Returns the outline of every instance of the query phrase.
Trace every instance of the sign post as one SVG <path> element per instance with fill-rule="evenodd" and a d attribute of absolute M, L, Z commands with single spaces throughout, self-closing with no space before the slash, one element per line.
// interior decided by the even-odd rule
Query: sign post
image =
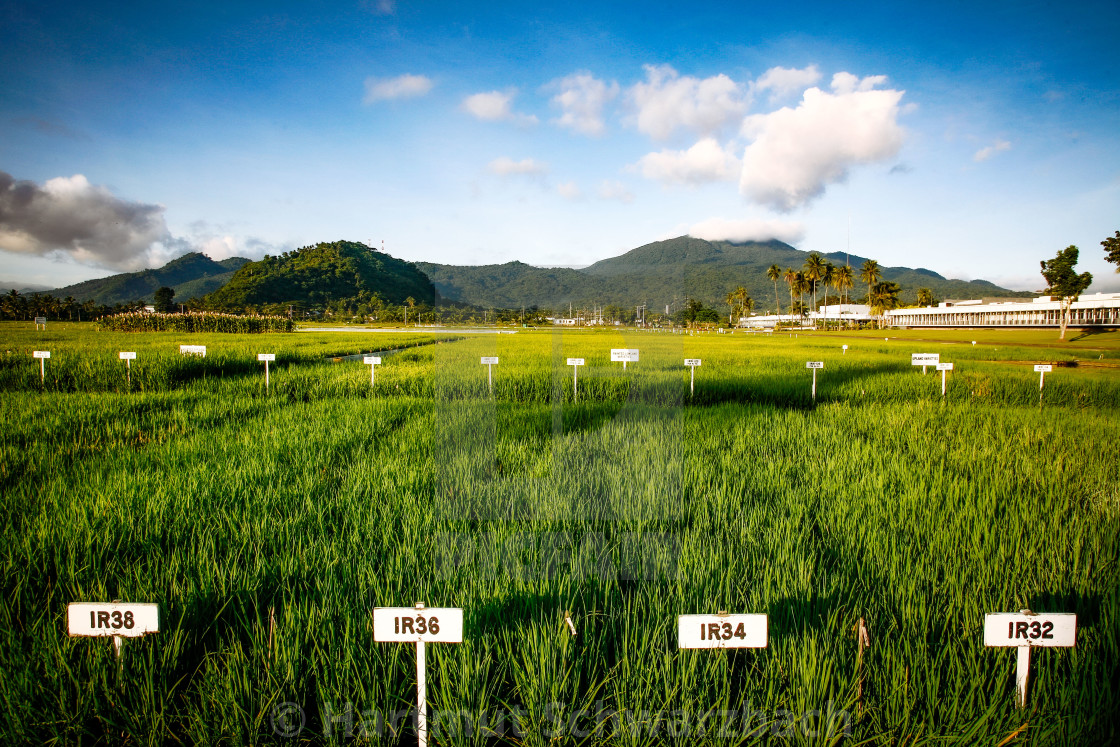
<path fill-rule="evenodd" d="M 143 603 L 123 603 L 115 601 L 111 603 L 72 603 L 68 605 L 67 613 L 68 621 L 68 632 L 71 637 L 103 637 L 112 636 L 117 658 L 121 656 L 122 638 L 127 637 L 141 637 L 159 631 L 159 616 L 158 605 Z"/>
<path fill-rule="evenodd" d="M 954 363 L 950 362 L 938 362 L 936 365 L 936 370 L 942 371 L 942 393 L 943 398 L 946 394 L 946 378 L 947 372 L 953 370 Z"/>
<path fill-rule="evenodd" d="M 40 326 L 41 326 L 44 332 L 46 329 L 47 317 L 34 317 L 35 325 L 37 332 Z"/>
<path fill-rule="evenodd" d="M 816 375 L 817 369 L 823 369 L 824 365 L 823 361 L 812 361 L 807 362 L 806 367 L 813 370 L 812 393 L 812 398 L 815 403 L 816 383 Z"/>
<path fill-rule="evenodd" d="M 50 351 L 33 351 L 33 358 L 40 360 L 41 384 L 45 384 L 45 360 L 50 358 Z"/>
<path fill-rule="evenodd" d="M 845 345 L 842 345 L 842 355 L 846 355 L 846 352 L 849 347 L 847 344 L 843 344 Z"/>
<path fill-rule="evenodd" d="M 119 352 L 119 359 L 126 361 L 126 375 L 129 388 L 131 387 L 130 372 L 130 368 L 131 360 L 135 360 L 137 356 L 136 352 L 123 352 Z"/>
<path fill-rule="evenodd" d="M 180 345 L 180 353 L 184 355 L 197 355 L 202 357 L 206 357 L 206 345 Z"/>
<path fill-rule="evenodd" d="M 491 357 L 483 356 L 481 359 L 481 364 L 488 366 L 488 378 L 490 395 L 493 396 L 492 366 L 499 363 L 499 357 L 495 356 Z"/>
<path fill-rule="evenodd" d="M 714 615 L 678 615 L 678 644 L 680 649 L 763 648 L 768 646 L 768 619 L 766 614 L 732 614 L 722 611 Z"/>
<path fill-rule="evenodd" d="M 1040 373 L 1040 383 L 1039 390 L 1040 388 L 1039 404 L 1041 408 L 1043 392 L 1045 373 L 1052 372 L 1052 364 L 1038 364 L 1034 366 L 1034 371 Z"/>
<path fill-rule="evenodd" d="M 424 747 L 428 744 L 426 702 L 426 655 L 425 646 L 427 642 L 461 643 L 463 638 L 463 613 L 461 608 L 426 608 L 423 602 L 418 602 L 414 608 L 374 608 L 373 613 L 374 640 L 378 642 L 415 642 L 417 667 L 417 718 L 418 746 Z"/>
<path fill-rule="evenodd" d="M 375 369 L 376 365 L 380 365 L 382 362 L 380 356 L 363 356 L 363 363 L 371 366 L 371 390 L 374 386 L 375 382 Z"/>
<path fill-rule="evenodd" d="M 624 371 L 626 370 L 628 362 L 639 362 L 639 349 L 611 349 L 611 362 L 623 362 Z"/>
<path fill-rule="evenodd" d="M 567 358 L 567 365 L 572 366 L 573 368 L 573 402 L 578 402 L 578 367 L 585 365 L 585 358 Z"/>
<path fill-rule="evenodd" d="M 702 363 L 701 359 L 684 359 L 684 365 L 690 368 L 690 394 L 694 394 L 694 384 L 695 368 Z"/>
<path fill-rule="evenodd" d="M 269 362 L 275 361 L 275 354 L 268 354 L 262 353 L 257 355 L 257 360 L 265 362 L 266 386 L 266 393 L 269 388 Z"/>
<path fill-rule="evenodd" d="M 1076 640 L 1076 615 L 1072 613 L 1034 613 L 1026 608 L 1017 613 L 995 613 L 985 615 L 984 645 L 991 647 L 1018 647 L 1016 678 L 1017 706 L 1022 709 L 1026 707 L 1031 649 L 1035 647 L 1074 647 Z"/>
<path fill-rule="evenodd" d="M 923 371 L 923 375 L 925 375 L 927 366 L 933 365 L 936 366 L 940 361 L 939 354 L 927 354 L 917 353 L 912 355 L 912 366 L 922 366 Z"/>

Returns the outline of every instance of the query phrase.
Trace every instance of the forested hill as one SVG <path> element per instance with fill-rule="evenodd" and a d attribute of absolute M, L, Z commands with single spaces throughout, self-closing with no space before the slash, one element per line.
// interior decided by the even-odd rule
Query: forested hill
<path fill-rule="evenodd" d="M 286 305 L 366 304 L 379 299 L 384 303 L 403 304 L 410 296 L 416 303 L 434 304 L 435 289 L 429 278 L 414 265 L 356 242 L 338 241 L 317 244 L 245 264 L 235 274 L 225 286 L 205 297 L 202 302 L 209 308 L 228 309 L 255 308 L 259 310 Z"/>
<path fill-rule="evenodd" d="M 236 257 L 216 262 L 200 252 L 191 252 L 173 260 L 161 268 L 117 275 L 87 281 L 46 292 L 57 298 L 72 297 L 79 301 L 93 300 L 96 304 L 109 306 L 128 303 L 138 300 L 151 301 L 156 290 L 165 286 L 174 288 L 176 301 L 184 302 L 195 297 L 201 297 L 223 286 L 233 277 L 236 270 L 250 260 Z"/>
<path fill-rule="evenodd" d="M 684 236 L 652 243 L 578 270 L 567 268 L 538 268 L 517 261 L 500 265 L 462 266 L 422 263 L 417 265 L 431 278 L 443 298 L 484 306 L 509 308 L 536 305 L 548 308 L 596 303 L 629 306 L 646 303 L 656 309 L 691 298 L 722 308 L 727 293 L 740 284 L 745 287 L 760 311 L 774 308 L 775 286 L 766 276 L 767 269 L 772 265 L 801 270 L 808 254 L 778 240 L 762 242 L 713 242 Z M 901 267 L 881 267 L 883 279 L 896 282 L 903 288 L 901 299 L 904 303 L 915 303 L 918 288 L 929 288 L 936 298 L 973 298 L 999 296 L 1029 296 L 1033 294 L 1007 290 L 988 282 L 947 279 L 929 269 Z M 788 286 L 779 280 L 777 290 L 785 309 L 789 302 Z M 866 294 L 866 286 L 857 280 L 850 296 L 854 299 Z M 858 276 L 864 257 L 853 255 L 847 258 Z M 843 265 L 845 253 L 823 255 L 835 265 Z"/>

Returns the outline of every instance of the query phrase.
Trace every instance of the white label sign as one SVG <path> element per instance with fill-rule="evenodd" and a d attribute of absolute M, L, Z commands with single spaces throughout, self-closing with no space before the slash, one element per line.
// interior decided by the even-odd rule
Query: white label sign
<path fill-rule="evenodd" d="M 50 351 L 33 351 L 33 358 L 40 359 L 50 359 L 51 355 Z"/>
<path fill-rule="evenodd" d="M 572 366 L 581 366 L 585 365 L 585 358 L 567 358 L 567 365 Z"/>
<path fill-rule="evenodd" d="M 850 348 L 849 347 L 846 343 L 845 345 L 842 345 L 842 350 L 846 350 Z"/>
<path fill-rule="evenodd" d="M 701 359 L 685 359 L 683 364 L 687 367 L 693 367 L 701 365 Z"/>
<path fill-rule="evenodd" d="M 611 362 L 639 362 L 639 349 L 611 349 Z"/>
<path fill-rule="evenodd" d="M 481 364 L 486 365 L 494 365 L 499 363 L 499 357 L 481 357 Z"/>
<path fill-rule="evenodd" d="M 686 649 L 748 648 L 766 648 L 768 641 L 768 623 L 766 614 L 726 614 L 722 615 L 678 615 L 678 634 L 679 648 Z"/>
<path fill-rule="evenodd" d="M 929 366 L 938 364 L 940 360 L 939 354 L 912 354 L 912 366 Z"/>
<path fill-rule="evenodd" d="M 373 609 L 374 640 L 380 642 L 433 642 L 460 643 L 463 639 L 463 613 L 461 608 L 431 608 L 417 609 L 413 607 L 402 608 L 377 608 Z"/>
<path fill-rule="evenodd" d="M 806 367 L 809 369 L 823 369 L 824 365 L 823 361 L 811 361 L 806 363 Z"/>
<path fill-rule="evenodd" d="M 953 362 L 945 362 L 943 363 L 939 362 L 936 366 L 936 370 L 941 371 L 949 371 L 953 370 L 954 366 Z"/>
<path fill-rule="evenodd" d="M 275 361 L 275 354 L 267 354 L 261 353 L 263 354 L 258 354 L 257 359 L 259 361 Z"/>
<path fill-rule="evenodd" d="M 380 356 L 365 356 L 363 359 L 364 364 L 375 365 L 380 365 L 382 362 Z"/>
<path fill-rule="evenodd" d="M 119 352 L 119 360 L 133 360 L 137 358 L 137 352 Z"/>
<path fill-rule="evenodd" d="M 984 646 L 1009 647 L 1027 646 L 1036 647 L 1075 647 L 1076 631 L 1076 615 L 1072 613 L 1027 614 L 1019 613 L 996 613 L 985 615 L 984 638 Z"/>
<path fill-rule="evenodd" d="M 159 616 L 158 605 L 143 603 L 70 603 L 68 607 L 68 628 L 70 636 L 91 636 L 95 637 L 110 636 L 138 637 L 157 632 L 159 628 Z"/>
<path fill-rule="evenodd" d="M 1042 373 L 1048 372 L 1052 372 L 1052 364 L 1039 364 L 1034 366 L 1034 371 Z"/>
<path fill-rule="evenodd" d="M 37 325 L 45 325 L 47 321 L 47 317 L 35 317 L 34 323 Z"/>
<path fill-rule="evenodd" d="M 206 346 L 202 345 L 180 345 L 180 353 L 183 354 L 206 356 Z"/>

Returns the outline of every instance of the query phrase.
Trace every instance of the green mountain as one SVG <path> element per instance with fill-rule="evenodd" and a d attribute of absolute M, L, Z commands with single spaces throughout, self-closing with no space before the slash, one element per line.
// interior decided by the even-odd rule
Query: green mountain
<path fill-rule="evenodd" d="M 184 302 L 192 298 L 201 297 L 222 287 L 231 279 L 238 268 L 247 263 L 248 259 L 237 257 L 216 262 L 202 253 L 192 252 L 177 258 L 158 269 L 116 275 L 84 282 L 49 291 L 50 295 L 59 298 L 73 297 L 79 301 L 92 300 L 99 304 L 111 306 L 115 304 L 142 300 L 151 301 L 155 291 L 164 286 L 174 288 L 176 302 Z"/>
<path fill-rule="evenodd" d="M 774 308 L 775 292 L 773 283 L 766 278 L 766 271 L 773 263 L 782 268 L 801 269 L 808 254 L 778 240 L 739 243 L 705 240 L 684 236 L 646 245 L 580 269 L 534 267 L 520 262 L 481 266 L 462 266 L 422 263 L 416 265 L 432 279 L 442 298 L 484 306 L 509 308 L 536 305 L 547 308 L 560 308 L 569 305 L 612 304 L 624 306 L 647 304 L 654 310 L 669 304 L 677 306 L 689 297 L 715 307 L 723 307 L 726 294 L 738 285 L 744 286 L 760 311 Z M 1010 291 L 988 282 L 947 279 L 932 270 L 882 266 L 883 279 L 896 282 L 904 289 L 901 298 L 906 303 L 915 302 L 918 287 L 930 288 L 936 298 L 1029 297 L 1032 293 Z M 784 309 L 789 307 L 788 287 L 780 280 L 777 288 Z M 843 252 L 823 255 L 836 266 L 846 262 Z M 853 254 L 848 259 L 857 275 L 865 258 Z M 850 296 L 856 299 L 867 293 L 858 278 Z"/>
<path fill-rule="evenodd" d="M 336 241 L 302 248 L 276 256 L 265 256 L 261 261 L 245 263 L 223 287 L 206 296 L 203 301 L 207 307 L 222 309 L 258 308 L 294 304 L 315 306 L 341 302 L 357 304 L 369 303 L 375 296 L 388 304 L 402 304 L 411 296 L 416 302 L 431 305 L 434 301 L 435 289 L 428 277 L 414 265 L 356 242 Z"/>

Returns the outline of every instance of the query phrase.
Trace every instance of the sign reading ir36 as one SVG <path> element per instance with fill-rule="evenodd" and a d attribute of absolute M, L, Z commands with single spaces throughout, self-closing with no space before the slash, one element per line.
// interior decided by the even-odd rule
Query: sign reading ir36
<path fill-rule="evenodd" d="M 380 642 L 435 642 L 458 643 L 463 641 L 463 614 L 461 608 L 430 608 L 418 609 L 410 607 L 401 608 L 375 608 L 373 612 L 374 626 L 374 640 Z"/>

